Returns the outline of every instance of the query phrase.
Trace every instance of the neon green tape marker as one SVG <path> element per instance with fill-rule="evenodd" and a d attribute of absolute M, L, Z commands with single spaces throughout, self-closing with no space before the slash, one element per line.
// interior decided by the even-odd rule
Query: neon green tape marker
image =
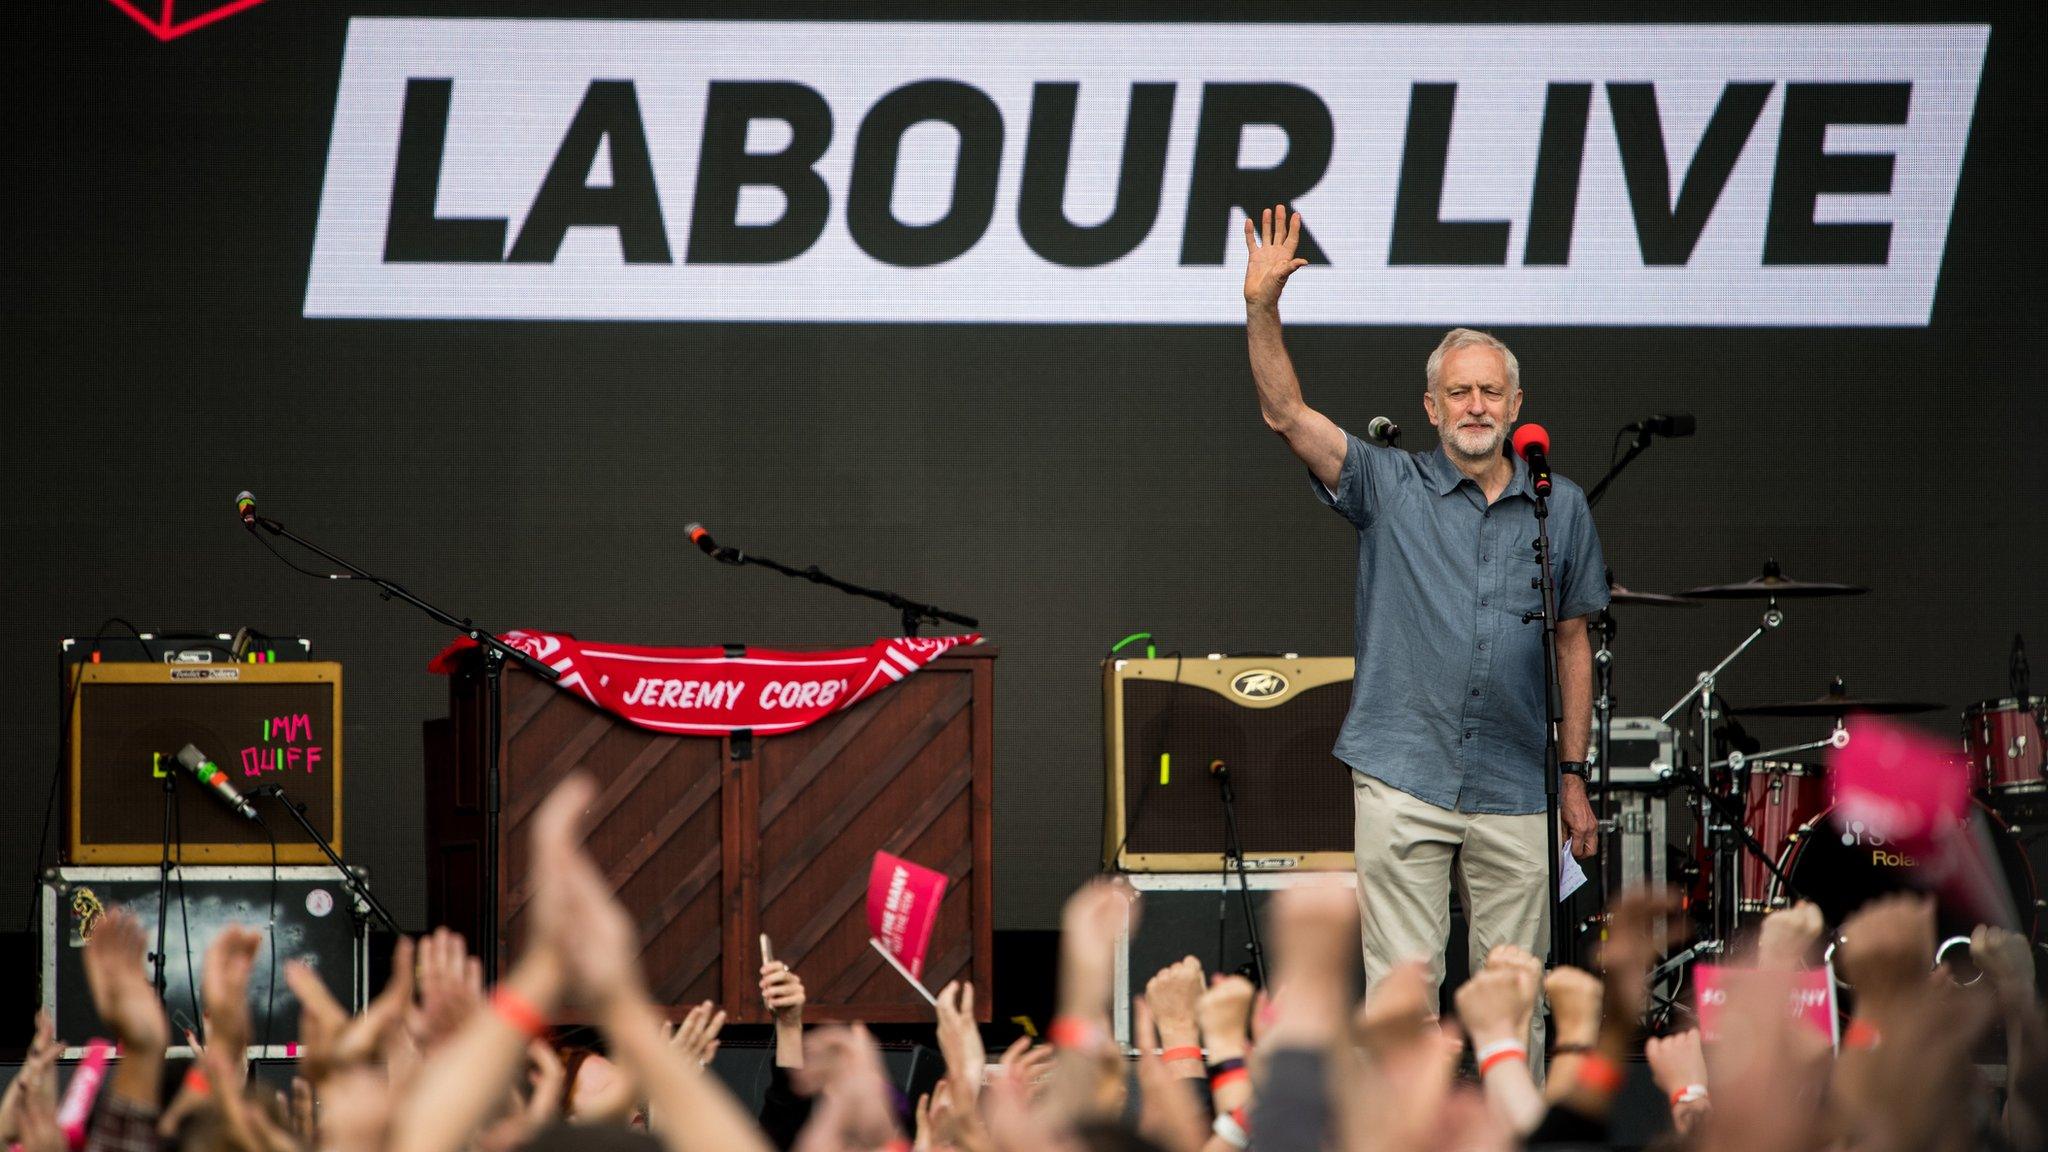
<path fill-rule="evenodd" d="M 1162 752 L 1159 758 L 1159 783 L 1164 786 L 1170 783 L 1170 753 Z"/>

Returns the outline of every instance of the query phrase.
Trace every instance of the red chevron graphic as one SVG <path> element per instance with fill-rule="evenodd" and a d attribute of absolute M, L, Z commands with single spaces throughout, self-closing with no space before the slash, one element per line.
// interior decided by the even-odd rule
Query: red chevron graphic
<path fill-rule="evenodd" d="M 113 5 L 162 42 L 167 42 L 265 2 L 265 0 L 229 0 L 198 15 L 179 21 L 173 16 L 177 0 L 109 0 Z M 153 17 L 144 9 L 144 5 L 155 8 L 160 2 L 161 12 Z"/>

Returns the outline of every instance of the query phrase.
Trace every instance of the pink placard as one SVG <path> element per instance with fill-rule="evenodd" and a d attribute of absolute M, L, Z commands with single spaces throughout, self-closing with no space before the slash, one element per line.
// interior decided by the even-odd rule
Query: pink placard
<path fill-rule="evenodd" d="M 944 874 L 884 852 L 877 852 L 872 863 L 867 898 L 867 918 L 870 935 L 915 978 L 922 980 L 925 958 L 948 880 Z"/>
<path fill-rule="evenodd" d="M 1849 848 L 1871 852 L 1871 862 L 1913 887 L 1938 894 L 1945 904 L 1979 922 L 2017 928 L 2012 898 L 1981 817 L 1971 802 L 1968 772 L 1950 745 L 1907 726 L 1864 714 L 1848 719 L 1848 745 L 1829 751 L 1833 830 Z"/>
<path fill-rule="evenodd" d="M 1772 978 L 1790 977 L 1792 982 L 1787 991 L 1789 1012 L 1832 1043 L 1837 1042 L 1836 1029 L 1837 1015 L 1833 981 L 1827 968 L 1815 968 L 1792 973 L 1769 973 Z M 1744 980 L 1760 974 L 1754 970 L 1702 963 L 1694 966 L 1695 1004 L 1702 1040 L 1710 1043 L 1720 1040 L 1719 1020 L 1730 995 Z"/>

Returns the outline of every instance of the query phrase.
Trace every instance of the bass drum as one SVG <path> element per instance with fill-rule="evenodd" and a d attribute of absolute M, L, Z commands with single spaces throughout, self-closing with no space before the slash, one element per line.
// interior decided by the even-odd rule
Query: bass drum
<path fill-rule="evenodd" d="M 1917 890 L 1909 881 L 1913 866 L 1900 864 L 1904 854 L 1887 845 L 1861 838 L 1847 845 L 1830 822 L 1830 807 L 1801 828 L 1779 863 L 1795 889 L 1818 906 L 1830 927 L 1837 927 L 1867 901 L 1892 893 Z M 1982 818 L 2017 909 L 2020 932 L 2029 940 L 2037 940 L 2039 913 L 2036 880 L 2022 843 L 1996 811 L 1980 800 L 1972 800 L 1973 808 Z M 1968 937 L 1975 923 L 1943 904 L 1937 912 L 1939 938 Z M 1784 897 L 1783 884 L 1773 879 L 1772 897 Z"/>

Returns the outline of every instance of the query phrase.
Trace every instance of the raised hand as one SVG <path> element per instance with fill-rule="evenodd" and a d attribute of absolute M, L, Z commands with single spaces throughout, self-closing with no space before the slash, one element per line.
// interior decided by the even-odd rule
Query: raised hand
<path fill-rule="evenodd" d="M 221 1046 L 233 1053 L 247 1048 L 252 1032 L 248 1006 L 248 985 L 256 957 L 263 943 L 263 933 L 231 924 L 219 933 L 207 949 L 202 964 L 202 1000 L 204 1008 L 207 1047 Z"/>
<path fill-rule="evenodd" d="M 1059 993 L 1062 1014 L 1100 1017 L 1107 1010 L 1118 935 L 1135 928 L 1138 913 L 1134 894 L 1122 881 L 1097 879 L 1078 889 L 1063 908 L 1061 939 L 1062 966 Z"/>
<path fill-rule="evenodd" d="M 1353 1017 L 1353 1038 L 1368 1054 L 1376 1057 L 1412 1043 L 1430 1031 L 1434 1005 L 1430 1003 L 1426 965 L 1420 961 L 1407 961 L 1394 965 L 1371 989 Z"/>
<path fill-rule="evenodd" d="M 1518 965 L 1489 963 L 1460 986 L 1454 998 L 1459 1019 L 1476 1049 L 1500 1041 L 1526 1041 L 1537 996 L 1536 978 Z"/>
<path fill-rule="evenodd" d="M 718 1047 L 718 1037 L 726 1021 L 726 1013 L 707 1000 L 693 1007 L 680 1023 L 665 1025 L 663 1031 L 671 1047 L 681 1055 L 689 1065 L 700 1068 L 707 1067 Z"/>
<path fill-rule="evenodd" d="M 84 949 L 84 969 L 95 1010 L 120 1043 L 124 1054 L 108 1083 L 111 1094 L 154 1111 L 161 1101 L 160 1074 L 169 1033 L 169 1020 L 144 967 L 145 939 L 139 923 L 127 912 L 113 908 L 101 917 Z"/>
<path fill-rule="evenodd" d="M 637 930 L 600 872 L 581 846 L 584 817 L 596 793 L 591 778 L 577 773 L 561 783 L 537 809 L 530 823 L 532 869 L 543 878 L 531 901 L 536 946 L 550 950 L 562 964 L 572 999 L 601 1016 L 616 1010 L 644 1004 L 647 1000 Z"/>
<path fill-rule="evenodd" d="M 1269 309 L 1276 307 L 1288 277 L 1309 263 L 1296 255 L 1301 236 L 1302 222 L 1299 212 L 1290 214 L 1285 205 L 1277 205 L 1273 208 L 1262 210 L 1257 224 L 1247 217 L 1244 226 L 1245 242 L 1249 253 L 1244 285 L 1244 294 L 1248 308 Z"/>
<path fill-rule="evenodd" d="M 1970 935 L 1970 952 L 1972 960 L 1984 973 L 2007 1011 L 2012 1012 L 2030 1010 L 2036 1002 L 2035 967 L 2031 945 L 2025 937 L 2003 928 L 1979 924 Z"/>
<path fill-rule="evenodd" d="M 761 966 L 759 986 L 764 1004 L 771 1012 L 778 1027 L 788 1024 L 800 1025 L 806 1000 L 805 989 L 801 978 L 782 961 L 775 961 Z"/>
<path fill-rule="evenodd" d="M 953 1082 L 955 1098 L 967 1104 L 978 1098 L 986 1064 L 986 1050 L 975 1019 L 975 992 L 972 984 L 955 981 L 947 984 L 937 995 L 935 1006 L 938 1022 L 938 1039 L 946 1067 L 947 1078 Z"/>
<path fill-rule="evenodd" d="M 25 1152 L 70 1152 L 64 1131 L 58 1124 L 53 1070 L 47 1066 L 32 1071 L 25 1065 L 16 1078 L 21 1083 L 18 1136 L 18 1146 Z"/>
<path fill-rule="evenodd" d="M 875 1149 L 900 1136 L 892 1099 L 893 1095 L 878 1046 L 863 1026 L 818 1028 L 806 1036 L 805 1066 L 791 1075 L 800 1093 L 820 1098 L 799 1148 L 810 1142 L 821 1148 Z"/>
<path fill-rule="evenodd" d="M 26 1060 L 0 1096 L 0 1143 L 19 1139 L 22 1131 L 22 1112 L 27 1089 L 46 1082 L 42 1076 L 58 1059 L 63 1046 L 55 1037 L 51 1018 L 47 1010 L 38 1010 L 35 1019 L 35 1031 Z"/>
<path fill-rule="evenodd" d="M 168 1041 L 169 1025 L 163 1005 L 157 997 L 145 966 L 146 939 L 134 916 L 118 908 L 107 911 L 99 920 L 84 950 L 85 973 L 97 1015 L 116 1035 L 124 1050 L 153 1049 L 160 1053 Z"/>
<path fill-rule="evenodd" d="M 1690 1029 L 1667 1037 L 1652 1037 L 1645 1041 L 1645 1052 L 1655 1084 L 1669 1099 L 1695 1085 L 1706 1085 L 1708 1072 L 1699 1030 Z"/>
<path fill-rule="evenodd" d="M 1358 939 L 1358 905 L 1354 893 L 1347 888 L 1314 886 L 1289 889 L 1277 894 L 1271 906 L 1270 938 L 1276 960 L 1273 981 L 1277 990 L 1275 1019 L 1266 1036 L 1277 1047 L 1320 1048 L 1335 1042 L 1342 1032 L 1345 1013 L 1350 1004 L 1350 970 Z"/>
<path fill-rule="evenodd" d="M 1003 1054 L 999 1067 L 1001 1077 L 1021 1081 L 1033 1096 L 1041 1093 L 1053 1065 L 1056 1050 L 1049 1044 L 1034 1045 L 1030 1036 L 1020 1036 Z"/>
<path fill-rule="evenodd" d="M 551 1044 L 542 1040 L 531 1040 L 527 1047 L 529 1092 L 525 1115 L 534 1130 L 544 1127 L 559 1115 L 567 1084 L 565 1063 Z"/>
<path fill-rule="evenodd" d="M 1608 934 L 1599 951 L 1600 965 L 1609 972 L 1646 973 L 1672 945 L 1684 937 L 1683 898 L 1676 889 L 1645 886 L 1626 890 L 1608 908 Z"/>
<path fill-rule="evenodd" d="M 1191 955 L 1160 970 L 1147 983 L 1144 996 L 1156 1021 L 1161 1044 L 1168 1048 L 1200 1045 L 1200 1032 L 1197 1020 L 1197 1005 L 1204 992 L 1204 975 L 1200 961 Z"/>
<path fill-rule="evenodd" d="M 1557 1045 L 1577 1047 L 1591 1046 L 1598 1039 L 1602 1010 L 1604 986 L 1599 978 L 1581 969 L 1561 965 L 1545 975 L 1542 985 L 1552 1013 L 1554 1039 Z"/>
<path fill-rule="evenodd" d="M 1208 1130 L 1192 1096 L 1159 1057 L 1157 1046 L 1162 1040 L 1147 999 L 1140 996 L 1133 1004 L 1133 1037 L 1137 1051 L 1137 1077 L 1140 1089 L 1139 1134 L 1167 1152 L 1199 1152 L 1206 1141 Z"/>
<path fill-rule="evenodd" d="M 803 982 L 783 961 L 771 961 L 761 966 L 760 991 L 765 1005 L 773 1016 L 777 1066 L 784 1068 L 800 1067 L 803 1059 L 803 1027 L 802 1016 L 806 998 Z"/>
<path fill-rule="evenodd" d="M 1250 1024 L 1256 989 L 1248 979 L 1237 975 L 1219 975 L 1198 999 L 1196 1013 L 1203 1044 L 1211 1061 L 1244 1056 L 1250 1045 Z"/>
<path fill-rule="evenodd" d="M 481 959 L 469 955 L 463 935 L 443 926 L 419 941 L 416 960 L 418 1004 L 408 1015 L 407 1026 L 423 1051 L 431 1051 L 447 1039 L 484 1003 Z"/>
<path fill-rule="evenodd" d="M 410 938 L 400 937 L 394 945 L 390 979 L 361 1015 L 352 1019 L 311 967 L 296 959 L 285 966 L 286 983 L 302 1005 L 301 1030 L 306 1078 L 324 1090 L 323 1080 L 334 1072 L 371 1062 L 382 1051 L 387 1035 L 402 1028 L 405 1013 L 411 1001 L 414 984 L 413 966 L 414 946 Z"/>
<path fill-rule="evenodd" d="M 1807 967 L 1812 951 L 1824 928 L 1823 916 L 1817 906 L 1807 901 L 1801 901 L 1791 907 L 1774 911 L 1766 917 L 1759 933 L 1757 949 L 1757 965 L 1762 968 L 1784 971 L 1793 971 Z"/>
<path fill-rule="evenodd" d="M 1855 988 L 1859 1015 L 1878 1015 L 1922 989 L 1932 968 L 1935 943 L 1935 907 L 1931 898 L 1897 894 L 1872 901 L 1848 918 L 1841 927 L 1837 959 L 1845 980 Z"/>

